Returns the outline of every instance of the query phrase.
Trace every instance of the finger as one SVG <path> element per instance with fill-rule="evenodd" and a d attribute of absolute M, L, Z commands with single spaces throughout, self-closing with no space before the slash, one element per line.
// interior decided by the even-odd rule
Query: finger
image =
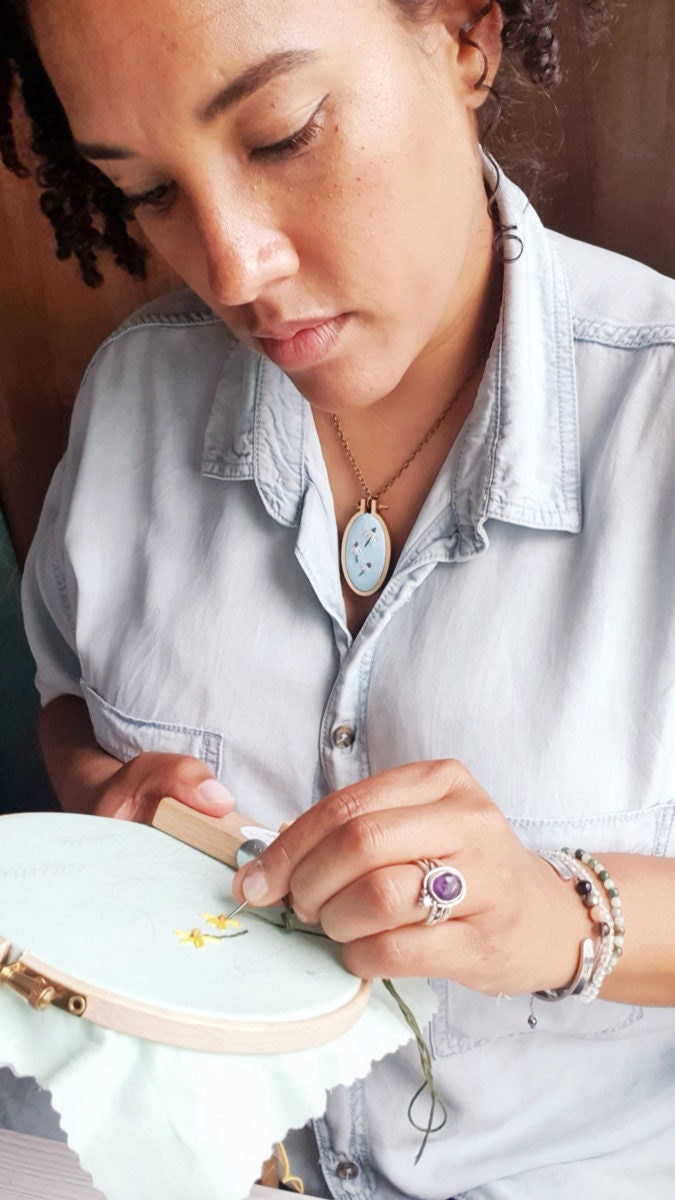
<path fill-rule="evenodd" d="M 213 775 L 209 768 L 200 760 L 192 757 L 164 754 L 139 755 L 120 770 L 114 780 L 113 787 L 107 790 L 97 810 L 99 815 L 120 817 L 137 822 L 150 823 L 160 800 L 165 796 L 171 796 L 179 802 L 210 816 L 221 817 L 236 807 L 234 797 Z"/>
<path fill-rule="evenodd" d="M 331 898 L 320 910 L 319 917 L 323 929 L 332 940 L 344 944 L 410 925 L 426 924 L 432 907 L 423 902 L 423 885 L 426 875 L 426 865 L 413 862 L 399 867 L 388 867 L 373 871 Z M 452 905 L 450 919 L 470 915 L 475 911 L 473 889 L 470 896 L 468 890 L 465 897 Z"/>
<path fill-rule="evenodd" d="M 464 790 L 471 778 L 461 765 L 453 760 L 407 764 L 372 777 L 330 795 L 295 820 L 255 862 L 250 864 L 235 877 L 235 894 L 243 896 L 252 904 L 264 904 L 276 902 L 290 891 L 291 878 L 299 864 L 319 845 L 334 832 L 350 826 L 368 814 L 409 807 L 414 803 L 416 813 L 446 795 Z M 330 860 L 330 850 L 324 857 L 324 861 Z"/>
<path fill-rule="evenodd" d="M 408 926 L 354 941 L 343 947 L 342 954 L 343 963 L 350 972 L 364 979 L 416 977 L 437 977 L 450 978 L 464 984 L 470 982 L 478 990 L 490 990 L 483 987 L 484 981 L 474 966 L 478 947 L 478 939 L 470 921 L 451 920 L 439 925 Z"/>
<path fill-rule="evenodd" d="M 171 763 L 165 763 L 146 780 L 141 799 L 144 809 L 149 812 L 151 821 L 160 799 L 167 795 L 190 808 L 212 817 L 221 817 L 235 808 L 235 799 L 228 789 L 215 778 L 207 766 L 199 760 L 191 758 L 181 758 Z"/>
<path fill-rule="evenodd" d="M 217 817 L 224 816 L 235 808 L 236 802 L 234 797 L 230 791 L 212 775 L 208 774 L 199 781 L 180 780 L 174 785 L 173 797 L 187 806 L 210 816 Z"/>
<path fill-rule="evenodd" d="M 476 813 L 474 805 L 467 806 L 446 797 L 433 804 L 369 813 L 332 832 L 301 861 L 291 876 L 290 889 L 296 911 L 311 924 L 319 919 L 319 914 L 329 899 L 378 868 L 394 868 L 432 855 L 436 859 L 450 859 L 459 852 L 466 853 L 475 839 L 474 830 Z"/>
<path fill-rule="evenodd" d="M 95 815 L 110 818 L 125 820 L 138 823 L 150 823 L 153 815 L 152 810 L 143 800 L 134 795 L 130 795 L 117 788 L 113 790 L 108 790 L 101 800 L 97 803 L 93 811 Z"/>

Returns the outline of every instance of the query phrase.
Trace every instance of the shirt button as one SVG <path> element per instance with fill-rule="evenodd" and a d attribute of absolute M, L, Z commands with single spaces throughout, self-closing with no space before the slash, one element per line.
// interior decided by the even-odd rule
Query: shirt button
<path fill-rule="evenodd" d="M 353 728 L 343 724 L 336 727 L 332 733 L 332 741 L 335 748 L 342 749 L 349 749 L 353 744 L 355 740 L 355 732 Z"/>
<path fill-rule="evenodd" d="M 355 1163 L 348 1161 L 344 1161 L 337 1164 L 336 1173 L 339 1179 L 346 1181 L 353 1180 L 359 1176 L 359 1167 Z"/>

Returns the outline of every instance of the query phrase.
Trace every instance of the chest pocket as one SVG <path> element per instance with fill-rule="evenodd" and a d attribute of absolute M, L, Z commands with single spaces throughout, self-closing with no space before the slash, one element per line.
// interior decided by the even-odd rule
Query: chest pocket
<path fill-rule="evenodd" d="M 556 849 L 565 845 L 582 848 L 602 855 L 602 851 L 627 852 L 650 855 L 675 855 L 675 803 L 668 803 L 643 810 L 569 820 L 545 820 L 513 819 L 511 824 L 523 843 L 531 850 Z M 434 1057 L 441 1057 L 468 1051 L 502 1038 L 533 1036 L 528 1024 L 531 998 L 527 995 L 511 998 L 486 996 L 445 980 L 432 980 L 431 984 L 440 1002 L 431 1027 L 431 1041 Z M 537 1019 L 536 1033 L 578 1038 L 628 1036 L 649 1028 L 675 1027 L 675 1011 L 670 1008 L 646 1008 L 597 999 L 589 1004 L 571 999 L 557 1003 L 534 1002 L 534 1014 Z M 625 938 L 630 939 L 631 932 L 628 927 Z"/>
<path fill-rule="evenodd" d="M 223 735 L 216 731 L 201 727 L 145 720 L 124 713 L 110 704 L 82 680 L 81 686 L 98 743 L 105 751 L 124 763 L 143 752 L 162 752 L 191 756 L 201 759 L 211 770 L 216 777 L 220 776 L 223 754 Z"/>

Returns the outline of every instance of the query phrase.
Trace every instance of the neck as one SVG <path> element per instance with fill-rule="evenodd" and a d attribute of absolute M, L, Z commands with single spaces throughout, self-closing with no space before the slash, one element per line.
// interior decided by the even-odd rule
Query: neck
<path fill-rule="evenodd" d="M 453 397 L 457 397 L 444 419 L 420 452 L 390 486 L 382 500 L 391 541 L 391 569 L 395 565 L 434 480 L 473 405 L 498 318 L 501 299 L 502 269 L 492 254 L 491 237 L 479 266 L 472 262 L 469 288 L 458 289 L 462 303 L 455 302 L 453 318 L 444 320 L 442 327 L 391 393 L 361 410 L 346 405 L 334 408 L 352 455 L 371 494 L 377 495 L 425 437 Z M 333 414 L 315 409 L 314 417 L 330 481 L 340 538 L 365 493 L 344 446 L 338 437 Z M 343 590 L 349 627 L 355 634 L 377 599 L 377 593 L 368 597 L 357 597 L 344 585 Z M 465 385 L 471 367 L 482 360 Z"/>
<path fill-rule="evenodd" d="M 394 390 L 366 408 L 356 410 L 347 404 L 334 407 L 344 434 L 371 492 L 375 495 L 406 459 L 460 389 L 461 393 L 430 444 L 422 451 L 426 466 L 439 455 L 442 462 L 471 408 L 482 373 L 480 365 L 466 384 L 473 364 L 485 364 L 499 314 L 502 286 L 502 267 L 492 255 L 491 244 L 477 271 L 473 263 L 470 287 L 465 290 L 450 319 L 446 318 L 436 335 L 408 370 Z M 359 497 L 360 485 L 347 456 L 336 435 L 333 414 L 315 410 L 314 415 L 336 498 L 346 491 Z"/>

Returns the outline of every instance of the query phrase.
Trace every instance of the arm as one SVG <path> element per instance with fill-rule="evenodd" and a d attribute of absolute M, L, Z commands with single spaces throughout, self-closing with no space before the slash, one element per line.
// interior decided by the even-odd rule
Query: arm
<path fill-rule="evenodd" d="M 523 846 L 499 809 L 459 763 L 450 760 L 401 766 L 328 797 L 294 822 L 259 859 L 236 875 L 234 893 L 257 905 L 275 902 L 290 891 L 297 914 L 309 922 L 321 921 L 327 934 L 344 945 L 343 958 L 348 969 L 366 978 L 413 975 L 446 977 L 485 994 L 518 994 L 567 986 L 576 972 L 580 942 L 591 934 L 591 920 L 572 884 L 562 881 L 546 861 Z M 597 847 L 583 847 L 598 854 L 620 889 L 626 926 L 625 953 L 601 989 L 601 998 L 636 1004 L 675 1005 L 675 860 L 647 856 L 603 853 Z M 467 893 L 450 920 L 431 926 L 424 924 L 426 913 L 417 903 L 423 873 L 415 860 L 433 857 L 460 869 L 467 883 Z"/>
<path fill-rule="evenodd" d="M 171 796 L 190 807 L 211 816 L 221 816 L 234 807 L 234 798 L 213 776 L 208 767 L 198 759 L 174 754 L 144 753 L 124 764 L 103 751 L 96 741 L 85 701 L 71 695 L 62 695 L 50 702 L 41 712 L 40 731 L 43 753 L 52 784 L 62 807 L 67 811 L 93 814 L 149 823 L 162 796 Z"/>
<path fill-rule="evenodd" d="M 600 997 L 610 1000 L 646 1005 L 675 1005 L 675 859 L 652 856 L 598 852 L 598 856 L 611 872 L 620 892 L 626 924 L 625 953 L 603 986 Z"/>

